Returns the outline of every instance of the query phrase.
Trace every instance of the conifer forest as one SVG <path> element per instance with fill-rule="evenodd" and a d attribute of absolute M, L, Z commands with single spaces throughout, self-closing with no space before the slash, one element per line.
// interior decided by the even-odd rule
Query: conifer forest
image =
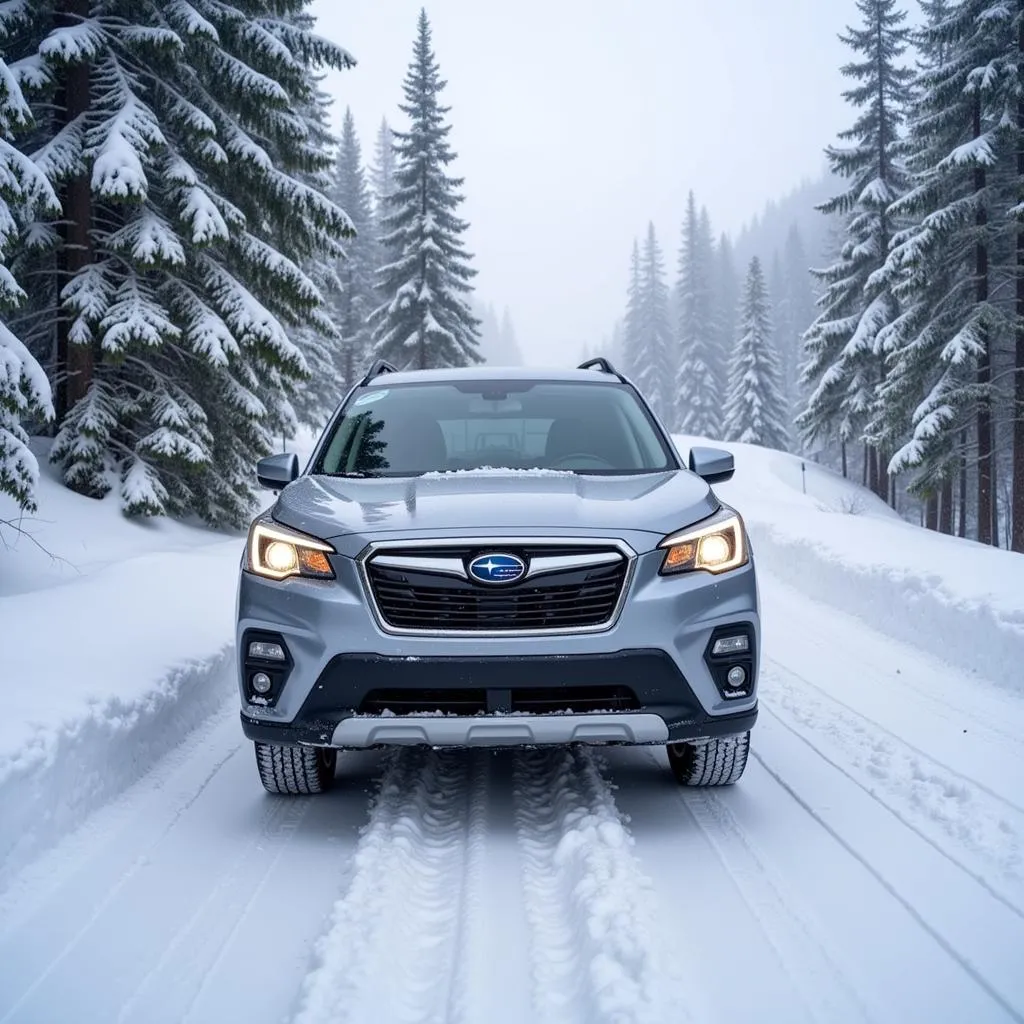
<path fill-rule="evenodd" d="M 458 112 L 446 103 L 443 49 L 425 9 L 407 30 L 409 58 L 397 108 L 376 112 L 377 135 L 360 139 L 355 118 L 322 87 L 325 72 L 353 72 L 359 57 L 318 31 L 308 0 L 9 0 L 0 4 L 0 487 L 31 513 L 40 469 L 28 438 L 52 437 L 47 456 L 68 488 L 96 498 L 115 492 L 126 516 L 199 518 L 214 527 L 244 527 L 258 498 L 251 466 L 303 427 L 317 431 L 374 358 L 418 368 L 521 361 L 511 312 L 479 298 L 463 203 L 474 182 L 463 178 L 450 133 Z M 1024 550 L 1024 5 L 1006 0 L 921 0 L 912 21 L 902 0 L 856 0 L 857 18 L 843 32 L 846 123 L 833 125 L 822 139 L 823 171 L 731 234 L 716 229 L 714 212 L 681 185 L 682 224 L 638 224 L 632 252 L 622 252 L 622 315 L 579 356 L 606 355 L 635 382 L 670 431 L 787 450 L 862 482 L 913 523 L 989 545 Z"/>

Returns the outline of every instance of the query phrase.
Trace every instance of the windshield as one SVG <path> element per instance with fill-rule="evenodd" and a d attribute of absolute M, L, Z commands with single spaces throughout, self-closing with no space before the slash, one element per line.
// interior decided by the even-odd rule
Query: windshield
<path fill-rule="evenodd" d="M 406 476 L 481 468 L 544 469 L 600 474 L 632 474 L 662 471 L 678 466 L 639 399 L 628 386 L 619 384 L 528 381 L 405 384 L 389 388 L 380 386 L 357 389 L 334 424 L 313 472 L 322 474 L 364 476 Z"/>

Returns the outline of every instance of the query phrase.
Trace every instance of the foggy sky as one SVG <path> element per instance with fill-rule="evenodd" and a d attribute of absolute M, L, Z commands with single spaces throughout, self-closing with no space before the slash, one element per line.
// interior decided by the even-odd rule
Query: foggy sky
<path fill-rule="evenodd" d="M 852 118 L 840 95 L 846 84 L 838 69 L 851 55 L 836 37 L 857 15 L 854 0 L 525 0 L 499 5 L 491 0 L 432 0 L 426 5 L 453 126 L 450 138 L 459 157 L 450 172 L 466 176 L 461 214 L 472 223 L 466 242 L 475 256 L 477 296 L 511 309 L 523 353 L 530 363 L 563 363 L 577 359 L 584 345 L 601 343 L 624 308 L 630 246 L 653 219 L 673 279 L 687 189 L 709 208 L 714 230 L 735 233 L 771 200 L 824 168 L 823 149 Z M 319 32 L 346 47 L 359 62 L 355 69 L 327 77 L 336 125 L 351 105 L 368 163 L 381 116 L 404 128 L 398 109 L 422 0 L 315 0 Z"/>

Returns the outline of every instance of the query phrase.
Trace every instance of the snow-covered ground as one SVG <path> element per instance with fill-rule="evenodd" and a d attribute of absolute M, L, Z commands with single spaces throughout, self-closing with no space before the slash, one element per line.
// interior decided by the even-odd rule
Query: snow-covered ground
<path fill-rule="evenodd" d="M 734 445 L 737 477 L 718 489 L 747 519 L 759 564 L 765 633 L 762 709 L 747 775 L 727 792 L 683 791 L 672 782 L 660 749 L 363 753 L 341 758 L 338 790 L 320 799 L 280 800 L 263 795 L 232 697 L 230 620 L 241 540 L 167 524 L 139 526 L 44 482 L 36 537 L 75 568 L 53 562 L 24 542 L 0 555 L 0 616 L 5 716 L 0 721 L 0 1022 L 441 1022 L 608 1024 L 612 1022 L 1022 1022 L 1024 1012 L 1024 559 L 910 527 L 857 487 L 813 465 L 786 456 Z"/>

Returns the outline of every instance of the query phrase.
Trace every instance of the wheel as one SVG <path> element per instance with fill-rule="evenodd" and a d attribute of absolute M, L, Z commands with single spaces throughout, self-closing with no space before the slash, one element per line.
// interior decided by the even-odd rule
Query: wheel
<path fill-rule="evenodd" d="M 731 785 L 739 781 L 744 771 L 749 753 L 750 731 L 740 735 L 716 738 L 700 742 L 680 742 L 667 744 L 669 764 L 675 777 L 680 784 L 687 786 L 718 786 Z"/>
<path fill-rule="evenodd" d="M 254 747 L 261 783 L 269 793 L 293 795 L 323 793 L 333 785 L 337 754 L 334 749 L 313 747 L 287 746 L 255 742 Z"/>

